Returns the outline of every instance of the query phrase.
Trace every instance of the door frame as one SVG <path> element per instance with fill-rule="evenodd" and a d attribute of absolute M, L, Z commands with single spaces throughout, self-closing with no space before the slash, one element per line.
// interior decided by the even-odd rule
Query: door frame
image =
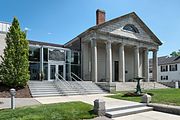
<path fill-rule="evenodd" d="M 58 62 L 50 62 L 48 65 L 48 81 L 54 81 L 54 79 L 50 79 L 51 77 L 50 78 L 51 73 L 50 75 L 51 70 L 50 72 L 50 67 L 51 65 L 55 65 L 55 73 L 58 73 L 58 66 L 61 65 L 63 66 L 63 76 L 61 77 L 65 78 L 65 73 L 66 73 L 65 69 L 66 71 L 65 66 L 65 62 L 64 61 L 60 61 Z"/>
<path fill-rule="evenodd" d="M 112 82 L 118 82 L 119 80 L 119 69 L 120 71 L 119 66 L 119 61 L 114 61 L 114 81 Z"/>

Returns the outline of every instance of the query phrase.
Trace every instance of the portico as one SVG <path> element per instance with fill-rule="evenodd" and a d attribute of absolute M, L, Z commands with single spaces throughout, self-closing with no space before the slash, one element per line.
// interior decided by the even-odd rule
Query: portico
<path fill-rule="evenodd" d="M 90 46 L 83 49 L 92 49 L 87 51 L 92 51 L 90 56 L 92 56 L 91 65 L 90 65 L 92 69 L 88 72 L 92 73 L 91 75 L 92 81 L 97 82 L 110 82 L 108 83 L 115 82 L 130 82 L 135 77 L 145 77 L 145 81 L 149 82 L 148 53 L 153 50 L 153 57 L 154 63 L 153 61 L 154 67 L 154 73 L 153 71 L 155 81 L 157 80 L 156 75 L 156 69 L 157 59 L 156 61 L 157 54 L 157 50 L 156 50 L 149 46 L 144 43 L 138 42 L 134 42 L 133 44 L 126 42 L 119 42 L 123 40 L 124 39 L 119 38 L 119 40 L 102 40 L 94 38 L 90 40 Z M 118 70 L 116 69 L 118 71 L 115 71 L 115 62 L 119 63 L 118 64 Z M 128 56 L 129 52 L 128 48 L 131 51 L 133 51 L 132 56 Z M 115 74 L 118 74 L 118 77 L 115 81 Z M 129 73 L 127 72 L 131 72 L 128 74 L 131 76 L 125 75 Z M 89 44 L 87 43 L 89 42 L 85 43 L 83 44 Z"/>

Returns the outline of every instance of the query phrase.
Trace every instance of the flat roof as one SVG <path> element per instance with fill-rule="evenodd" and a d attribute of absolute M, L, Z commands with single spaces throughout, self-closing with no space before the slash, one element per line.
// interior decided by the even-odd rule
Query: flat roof
<path fill-rule="evenodd" d="M 51 43 L 38 41 L 34 40 L 28 40 L 29 42 L 29 44 L 34 45 L 43 45 L 57 47 L 63 47 L 64 49 L 64 45 Z"/>

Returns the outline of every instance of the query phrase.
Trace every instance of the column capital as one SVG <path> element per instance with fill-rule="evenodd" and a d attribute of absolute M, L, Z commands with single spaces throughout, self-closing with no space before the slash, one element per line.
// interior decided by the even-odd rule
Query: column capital
<path fill-rule="evenodd" d="M 136 49 L 139 49 L 141 47 L 137 45 L 133 47 Z"/>
<path fill-rule="evenodd" d="M 145 51 L 149 51 L 150 50 L 146 47 L 141 48 Z"/>
<path fill-rule="evenodd" d="M 89 39 L 92 41 L 97 40 L 95 39 L 97 38 L 93 37 Z"/>
<path fill-rule="evenodd" d="M 123 46 L 124 48 L 125 44 L 126 43 L 119 43 L 119 46 Z"/>
<path fill-rule="evenodd" d="M 157 52 L 159 50 L 155 49 L 152 49 L 152 52 Z"/>
<path fill-rule="evenodd" d="M 112 41 L 111 43 L 111 41 L 107 41 L 105 42 L 106 46 L 106 49 L 111 48 Z"/>
<path fill-rule="evenodd" d="M 112 44 L 112 41 L 107 41 L 109 40 L 105 41 L 105 44 Z"/>

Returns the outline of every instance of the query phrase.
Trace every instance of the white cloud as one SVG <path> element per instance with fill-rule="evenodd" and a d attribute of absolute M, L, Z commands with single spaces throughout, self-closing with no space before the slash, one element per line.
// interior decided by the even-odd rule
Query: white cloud
<path fill-rule="evenodd" d="M 25 27 L 24 30 L 27 31 L 31 31 L 31 29 L 27 27 Z"/>
<path fill-rule="evenodd" d="M 48 31 L 48 35 L 51 35 L 53 33 L 49 32 Z"/>

